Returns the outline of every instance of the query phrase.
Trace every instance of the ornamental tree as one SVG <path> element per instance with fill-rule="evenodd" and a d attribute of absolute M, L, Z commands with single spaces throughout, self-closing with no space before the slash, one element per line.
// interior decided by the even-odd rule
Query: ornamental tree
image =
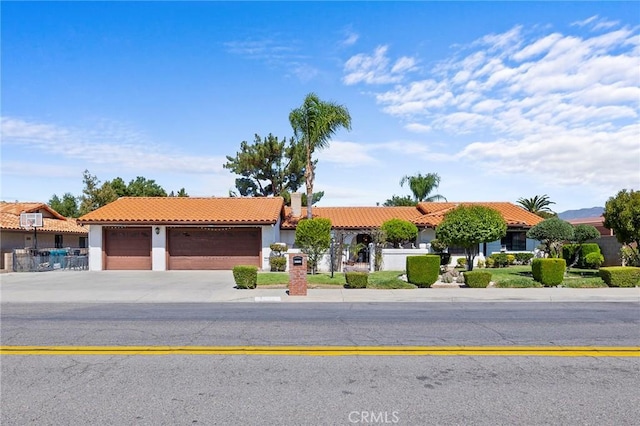
<path fill-rule="evenodd" d="M 628 247 L 627 252 L 631 255 L 629 261 L 637 266 L 640 266 L 640 191 L 628 190 L 623 189 L 614 197 L 610 197 L 605 205 L 604 218 L 604 226 L 614 231 L 617 240 Z M 635 243 L 635 247 L 630 246 L 631 243 Z"/>
<path fill-rule="evenodd" d="M 527 238 L 538 240 L 544 245 L 545 251 L 553 258 L 560 258 L 562 243 L 566 241 L 572 241 L 574 238 L 574 229 L 571 224 L 557 217 L 553 217 L 541 221 L 527 232 Z"/>
<path fill-rule="evenodd" d="M 307 254 L 308 258 L 308 263 L 312 269 L 312 274 L 316 274 L 318 262 L 330 247 L 331 239 L 330 233 L 331 231 L 331 220 L 324 218 L 318 218 L 306 219 L 306 218 L 299 221 L 296 228 L 295 235 L 295 245 L 300 248 L 303 253 Z"/>
<path fill-rule="evenodd" d="M 381 226 L 381 230 L 385 233 L 387 241 L 392 243 L 394 247 L 399 247 L 405 243 L 412 242 L 417 238 L 418 232 L 416 225 L 408 221 L 395 218 L 397 219 L 391 219 L 385 222 Z"/>
<path fill-rule="evenodd" d="M 577 264 L 579 260 L 582 255 L 582 247 L 584 243 L 590 240 L 600 238 L 600 233 L 594 226 L 585 224 L 580 224 L 575 226 L 574 227 L 574 233 L 573 242 L 575 243 L 575 247 L 574 258 L 571 264 L 567 266 L 567 269 L 573 267 Z"/>
<path fill-rule="evenodd" d="M 473 262 L 479 251 L 479 244 L 498 240 L 506 235 L 507 224 L 503 217 L 497 210 L 483 206 L 466 206 L 462 205 L 446 213 L 442 222 L 436 229 L 436 238 L 449 246 L 456 246 L 463 247 L 465 251 L 467 270 L 469 271 L 473 270 Z"/>

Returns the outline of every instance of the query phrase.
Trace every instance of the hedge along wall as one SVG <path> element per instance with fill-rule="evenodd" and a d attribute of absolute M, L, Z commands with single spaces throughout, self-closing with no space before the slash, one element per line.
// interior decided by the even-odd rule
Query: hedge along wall
<path fill-rule="evenodd" d="M 425 255 L 421 256 L 407 256 L 406 263 L 407 281 L 419 287 L 429 287 L 437 281 L 440 268 L 440 256 L 434 255 Z"/>
<path fill-rule="evenodd" d="M 640 285 L 640 268 L 636 267 L 623 267 L 620 266 L 616 267 L 606 267 L 600 268 L 599 273 L 601 278 L 608 286 L 619 287 L 632 287 Z"/>
<path fill-rule="evenodd" d="M 560 285 L 563 280 L 566 267 L 566 262 L 564 259 L 554 258 L 537 258 L 532 260 L 532 273 L 534 280 L 541 283 L 545 286 Z"/>

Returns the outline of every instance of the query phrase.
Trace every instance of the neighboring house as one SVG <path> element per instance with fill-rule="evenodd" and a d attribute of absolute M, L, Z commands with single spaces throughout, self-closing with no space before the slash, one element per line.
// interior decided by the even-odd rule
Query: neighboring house
<path fill-rule="evenodd" d="M 270 245 L 275 242 L 283 242 L 294 248 L 296 224 L 307 215 L 300 203 L 300 194 L 292 194 L 292 207 L 285 207 L 282 197 L 233 198 L 153 197 L 123 197 L 80 218 L 79 222 L 89 226 L 89 270 L 118 269 L 161 270 L 210 269 L 230 269 L 236 265 L 254 265 L 265 270 L 269 269 Z M 387 220 L 397 218 L 415 223 L 419 230 L 418 245 L 429 243 L 435 236 L 435 229 L 446 212 L 461 204 L 477 204 L 495 208 L 502 214 L 509 226 L 507 236 L 501 241 L 484 244 L 480 249 L 486 256 L 503 249 L 509 251 L 532 251 L 538 243 L 526 239 L 526 230 L 543 219 L 511 203 L 448 203 L 421 203 L 416 207 L 313 207 L 313 216 L 331 219 L 333 231 L 341 231 L 348 235 L 347 244 L 354 240 L 364 243 L 369 242 L 371 231 L 378 228 Z"/>
<path fill-rule="evenodd" d="M 600 246 L 601 252 L 605 259 L 603 266 L 611 266 L 620 265 L 622 260 L 620 254 L 622 244 L 617 241 L 613 231 L 604 226 L 604 219 L 603 215 L 598 217 L 582 218 L 571 219 L 566 221 L 574 225 L 584 224 L 594 226 L 600 233 L 600 238 L 596 240 L 592 240 L 589 242 L 595 242 Z"/>
<path fill-rule="evenodd" d="M 64 217 L 46 204 L 37 202 L 1 202 L 0 204 L 0 237 L 2 269 L 6 269 L 5 260 L 6 254 L 11 253 L 16 249 L 28 249 L 37 248 L 42 250 L 58 248 L 71 248 L 75 249 L 87 247 L 88 230 L 77 224 L 75 219 Z M 20 213 L 41 213 L 43 217 L 43 227 L 28 231 L 20 227 Z"/>

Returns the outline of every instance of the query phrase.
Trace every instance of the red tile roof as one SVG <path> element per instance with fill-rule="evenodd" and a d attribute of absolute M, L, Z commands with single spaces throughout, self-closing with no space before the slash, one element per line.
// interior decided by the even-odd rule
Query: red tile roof
<path fill-rule="evenodd" d="M 379 228 L 385 221 L 396 218 L 409 221 L 413 221 L 420 216 L 420 212 L 414 207 L 314 207 L 312 212 L 314 217 L 330 218 L 333 228 L 350 229 L 362 229 Z M 296 225 L 300 218 L 293 218 L 291 215 L 291 207 L 284 207 L 284 219 L 282 223 L 282 229 L 295 229 Z M 306 207 L 302 207 L 302 218 L 306 217 Z"/>
<path fill-rule="evenodd" d="M 24 230 L 20 226 L 20 213 L 43 213 L 43 228 L 38 228 L 38 232 L 54 232 L 78 234 L 88 234 L 87 229 L 77 224 L 75 219 L 71 218 L 67 218 L 61 215 L 46 204 L 37 202 L 11 203 L 2 201 L 0 204 L 0 229 L 5 230 Z"/>
<path fill-rule="evenodd" d="M 280 216 L 284 200 L 280 197 L 260 197 L 250 198 L 240 197 L 218 198 L 174 197 L 123 197 L 79 218 L 80 223 L 95 224 L 143 223 L 160 224 L 258 224 L 275 224 Z"/>
<path fill-rule="evenodd" d="M 542 218 L 518 206 L 508 202 L 461 202 L 457 203 L 451 202 L 424 202 L 418 204 L 418 209 L 424 213 L 419 219 L 413 222 L 418 226 L 435 227 L 441 223 L 446 213 L 459 205 L 463 205 L 467 206 L 478 205 L 492 208 L 499 211 L 509 226 L 533 226 L 542 221 Z"/>

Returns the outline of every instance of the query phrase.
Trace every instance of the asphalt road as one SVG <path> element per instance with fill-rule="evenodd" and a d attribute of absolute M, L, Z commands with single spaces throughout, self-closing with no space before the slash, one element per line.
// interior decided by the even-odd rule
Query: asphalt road
<path fill-rule="evenodd" d="M 640 378 L 640 358 L 620 357 L 444 356 L 317 356 L 177 355 L 157 356 L 10 355 L 1 357 L 1 425 L 44 424 L 238 425 L 437 424 L 484 424 L 633 425 L 640 416 L 637 388 Z M 640 305 L 631 303 L 548 304 L 544 303 L 378 304 L 110 304 L 106 305 L 54 304 L 1 305 L 1 345 L 111 345 L 116 346 L 149 345 L 349 345 L 636 346 L 640 343 Z"/>

